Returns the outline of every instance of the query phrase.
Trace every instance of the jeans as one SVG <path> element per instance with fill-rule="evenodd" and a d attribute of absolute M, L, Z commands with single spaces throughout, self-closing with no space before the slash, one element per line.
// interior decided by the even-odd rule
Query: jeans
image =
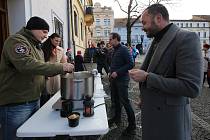
<path fill-rule="evenodd" d="M 207 77 L 207 82 L 210 89 L 210 77 L 209 77 L 207 72 L 204 72 L 203 83 L 204 84 Z"/>
<path fill-rule="evenodd" d="M 111 82 L 111 94 L 112 102 L 114 102 L 115 112 L 115 116 L 113 117 L 116 121 L 120 121 L 121 119 L 121 110 L 122 106 L 124 107 L 128 118 L 128 122 L 130 126 L 136 126 L 135 119 L 135 115 L 132 107 L 128 98 L 128 87 L 129 79 L 125 78 L 123 79 L 112 79 Z"/>
<path fill-rule="evenodd" d="M 3 137 L 3 140 L 27 140 L 31 138 L 20 138 L 16 137 L 16 132 L 19 127 L 30 117 L 39 109 L 39 99 L 38 101 L 30 102 L 32 103 L 27 103 L 19 105 L 13 106 L 0 106 L 0 123 L 2 128 L 1 129 Z"/>

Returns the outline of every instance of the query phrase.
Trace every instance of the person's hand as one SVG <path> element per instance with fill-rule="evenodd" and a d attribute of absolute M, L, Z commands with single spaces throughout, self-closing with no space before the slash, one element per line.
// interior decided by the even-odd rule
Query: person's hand
<path fill-rule="evenodd" d="M 137 82 L 141 82 L 145 81 L 148 75 L 148 73 L 143 70 L 137 69 L 131 69 L 133 70 L 129 70 L 129 74 L 132 79 Z"/>
<path fill-rule="evenodd" d="M 135 105 L 141 109 L 142 103 L 142 102 L 141 98 L 137 97 L 137 101 L 133 103 L 135 104 Z"/>
<path fill-rule="evenodd" d="M 112 78 L 116 78 L 118 76 L 116 72 L 112 72 L 112 73 L 110 77 Z"/>
<path fill-rule="evenodd" d="M 63 71 L 71 73 L 71 71 L 72 73 L 74 69 L 74 65 L 70 63 L 63 63 Z"/>
<path fill-rule="evenodd" d="M 67 63 L 67 61 L 68 57 L 64 54 L 61 59 L 60 62 L 61 63 Z"/>

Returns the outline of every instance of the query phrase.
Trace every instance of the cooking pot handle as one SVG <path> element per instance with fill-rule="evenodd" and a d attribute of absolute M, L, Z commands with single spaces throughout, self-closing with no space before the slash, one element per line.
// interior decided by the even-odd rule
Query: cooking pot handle
<path fill-rule="evenodd" d="M 90 72 L 95 76 L 97 76 L 98 72 L 98 70 L 96 69 L 94 69 Z"/>

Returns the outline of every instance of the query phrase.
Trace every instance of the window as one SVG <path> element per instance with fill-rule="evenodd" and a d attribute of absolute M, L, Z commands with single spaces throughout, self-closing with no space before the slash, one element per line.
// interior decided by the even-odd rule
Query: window
<path fill-rule="evenodd" d="M 76 12 L 74 10 L 74 27 L 75 35 L 78 36 L 78 17 Z"/>
<path fill-rule="evenodd" d="M 188 27 L 188 23 L 186 23 L 186 27 Z"/>
<path fill-rule="evenodd" d="M 183 23 L 181 23 L 181 27 L 183 27 Z"/>
<path fill-rule="evenodd" d="M 100 19 L 96 19 L 96 25 L 99 26 L 100 24 Z"/>
<path fill-rule="evenodd" d="M 107 23 L 107 19 L 104 19 L 104 24 L 106 27 Z"/>
<path fill-rule="evenodd" d="M 179 26 L 179 23 L 177 23 L 177 26 Z"/>
<path fill-rule="evenodd" d="M 110 19 L 107 19 L 107 25 L 110 26 L 111 24 L 110 23 Z"/>
<path fill-rule="evenodd" d="M 203 27 L 205 27 L 205 23 L 203 23 Z"/>
<path fill-rule="evenodd" d="M 199 23 L 197 23 L 197 27 L 199 27 Z"/>
<path fill-rule="evenodd" d="M 203 36 L 205 39 L 207 35 L 206 36 L 206 32 L 205 33 L 204 31 Z"/>
<path fill-rule="evenodd" d="M 200 37 L 200 32 L 198 32 L 198 36 Z"/>
<path fill-rule="evenodd" d="M 63 25 L 55 16 L 54 18 L 54 22 L 55 26 L 54 24 L 55 28 L 55 33 L 59 34 L 62 40 L 60 46 L 63 47 Z"/>
<path fill-rule="evenodd" d="M 104 25 L 106 26 L 110 26 L 110 19 L 104 19 Z"/>
<path fill-rule="evenodd" d="M 131 42 L 134 43 L 136 42 L 136 38 L 135 35 L 132 35 L 131 38 Z"/>
<path fill-rule="evenodd" d="M 96 36 L 101 36 L 101 32 L 98 28 L 98 30 L 96 30 Z"/>
<path fill-rule="evenodd" d="M 192 27 L 192 23 L 190 23 L 190 27 Z"/>
<path fill-rule="evenodd" d="M 104 32 L 104 36 L 107 37 L 109 36 L 110 32 L 110 30 L 109 29 L 105 29 Z"/>
<path fill-rule="evenodd" d="M 83 24 L 82 21 L 80 27 L 81 25 L 81 39 L 83 42 Z"/>

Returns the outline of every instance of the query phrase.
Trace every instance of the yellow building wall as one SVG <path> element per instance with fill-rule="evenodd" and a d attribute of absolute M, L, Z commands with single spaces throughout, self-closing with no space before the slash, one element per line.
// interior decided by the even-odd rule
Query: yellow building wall
<path fill-rule="evenodd" d="M 72 10 L 73 14 L 72 12 L 73 20 L 73 24 L 74 30 L 73 28 L 74 32 L 73 30 L 74 34 L 74 37 L 76 52 L 79 50 L 83 52 L 82 53 L 83 55 L 86 47 L 85 44 L 85 29 L 84 14 L 84 4 L 83 2 L 83 6 L 80 0 L 74 0 L 72 1 L 73 9 L 72 7 L 73 11 Z M 76 36 L 75 32 L 74 17 L 74 11 L 77 15 L 77 22 L 78 20 L 77 25 L 78 33 Z M 83 34 L 81 37 L 81 31 L 82 33 L 83 31 L 82 35 Z"/>
<path fill-rule="evenodd" d="M 72 14 L 71 12 L 72 17 L 73 29 L 70 29 L 73 31 L 74 35 L 73 37 L 75 42 L 75 53 L 76 51 L 76 54 L 79 49 L 82 53 L 83 56 L 85 50 L 88 46 L 88 40 L 89 40 L 93 37 L 89 35 L 91 34 L 91 33 L 89 29 L 89 26 L 86 26 L 85 19 L 84 21 L 85 16 L 85 12 L 86 6 L 92 6 L 93 4 L 92 0 L 73 0 L 72 3 Z M 77 25 L 78 33 L 76 36 L 75 32 L 74 17 L 74 11 L 77 15 Z M 82 36 L 81 34 L 82 32 Z"/>

